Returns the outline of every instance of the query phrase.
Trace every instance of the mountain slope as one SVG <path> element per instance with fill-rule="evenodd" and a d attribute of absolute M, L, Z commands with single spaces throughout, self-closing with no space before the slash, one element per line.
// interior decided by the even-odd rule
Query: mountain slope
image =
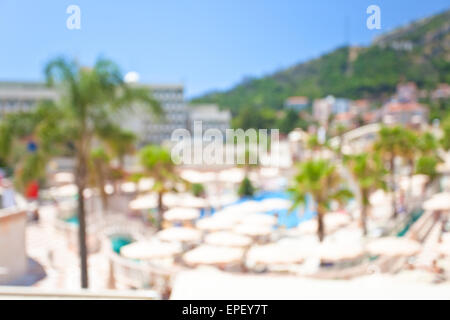
<path fill-rule="evenodd" d="M 284 101 L 287 97 L 299 95 L 317 98 L 330 94 L 352 98 L 368 98 L 381 99 L 393 93 L 399 81 L 415 81 L 420 88 L 433 88 L 440 82 L 450 82 L 450 10 L 426 19 L 419 20 L 380 37 L 375 40 L 371 46 L 358 48 L 342 47 L 311 61 L 306 62 L 261 78 L 246 80 L 228 91 L 220 92 L 213 92 L 197 98 L 191 101 L 197 103 L 217 103 L 223 108 L 231 109 L 236 114 L 242 107 L 267 107 L 277 109 L 282 107 Z"/>

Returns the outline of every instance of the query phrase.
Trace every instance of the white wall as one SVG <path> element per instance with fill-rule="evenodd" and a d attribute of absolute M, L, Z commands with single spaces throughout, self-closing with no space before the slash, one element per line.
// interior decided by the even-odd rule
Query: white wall
<path fill-rule="evenodd" d="M 25 236 L 26 218 L 26 212 L 14 209 L 4 209 L 0 211 L 0 284 L 10 281 L 23 275 L 26 273 L 27 265 Z"/>

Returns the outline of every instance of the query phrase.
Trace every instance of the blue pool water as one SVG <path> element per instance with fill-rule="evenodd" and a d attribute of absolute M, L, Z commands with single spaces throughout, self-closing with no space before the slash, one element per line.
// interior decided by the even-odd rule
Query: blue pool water
<path fill-rule="evenodd" d="M 76 225 L 80 225 L 79 224 L 78 216 L 76 215 L 73 216 L 64 220 L 66 222 L 70 224 Z"/>
<path fill-rule="evenodd" d="M 282 210 L 274 210 L 266 212 L 265 213 L 272 215 L 278 214 L 278 224 L 287 228 L 292 228 L 298 226 L 301 222 L 309 220 L 313 218 L 316 214 L 311 207 L 311 200 L 307 201 L 304 209 L 297 208 L 292 212 L 286 209 Z M 257 193 L 254 197 L 250 197 L 242 198 L 235 202 L 229 205 L 241 203 L 248 201 L 260 201 L 273 198 L 290 199 L 289 193 L 285 191 L 265 191 Z M 78 217 L 75 215 L 67 219 L 64 220 L 70 224 L 79 225 Z M 205 216 L 205 211 L 203 208 L 202 211 L 201 217 Z M 118 243 L 123 240 L 117 239 Z M 117 245 L 119 251 L 120 249 L 120 245 Z"/>
<path fill-rule="evenodd" d="M 264 212 L 268 214 L 274 215 L 278 212 L 278 224 L 287 228 L 292 228 L 298 226 L 301 222 L 309 220 L 313 218 L 316 214 L 311 207 L 311 201 L 307 199 L 306 204 L 304 209 L 297 208 L 290 212 L 286 209 L 282 210 L 275 210 Z M 243 198 L 233 203 L 233 204 L 242 203 L 248 201 L 261 201 L 267 199 L 276 198 L 287 199 L 291 199 L 289 193 L 285 191 L 266 191 L 255 194 L 255 196 Z"/>
<path fill-rule="evenodd" d="M 118 255 L 120 252 L 121 247 L 122 247 L 131 243 L 135 241 L 130 237 L 122 236 L 111 236 L 110 239 L 113 251 L 114 250 Z"/>

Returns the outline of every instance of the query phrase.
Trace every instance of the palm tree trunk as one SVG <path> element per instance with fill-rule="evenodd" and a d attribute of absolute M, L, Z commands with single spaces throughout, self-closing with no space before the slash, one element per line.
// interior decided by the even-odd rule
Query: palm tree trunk
<path fill-rule="evenodd" d="M 363 234 L 365 236 L 367 236 L 368 232 L 367 227 L 367 205 L 364 204 L 361 211 L 361 219 Z"/>
<path fill-rule="evenodd" d="M 101 182 L 100 185 L 101 190 L 100 190 L 102 205 L 103 213 L 106 214 L 108 210 L 108 196 L 105 190 L 105 183 L 103 182 Z"/>
<path fill-rule="evenodd" d="M 408 188 L 407 192 L 406 201 L 405 208 L 406 206 L 406 212 L 408 213 L 413 205 L 412 201 L 413 199 L 413 186 L 414 166 L 414 159 L 411 159 L 407 162 L 409 163 L 410 171 L 408 178 L 409 178 L 408 184 Z"/>
<path fill-rule="evenodd" d="M 361 226 L 363 231 L 363 235 L 366 236 L 367 236 L 368 231 L 367 228 L 367 219 L 368 201 L 368 196 L 366 191 L 363 191 L 362 197 L 363 197 L 362 201 L 361 214 Z"/>
<path fill-rule="evenodd" d="M 86 162 L 83 156 L 80 156 L 78 160 L 77 169 L 77 176 L 78 198 L 78 212 L 79 228 L 78 226 L 79 234 L 79 245 L 80 263 L 81 285 L 82 288 L 88 288 L 88 263 L 87 259 L 88 251 L 87 253 L 86 232 L 86 218 L 85 213 L 84 192 L 86 184 L 86 180 L 87 172 Z"/>
<path fill-rule="evenodd" d="M 162 228 L 163 208 L 163 192 L 158 192 L 158 210 L 156 218 L 156 226 L 158 230 L 161 230 Z"/>
<path fill-rule="evenodd" d="M 393 213 L 393 217 L 394 219 L 397 218 L 398 214 L 396 204 L 396 194 L 395 169 L 395 157 L 393 154 L 390 159 L 390 175 L 391 185 L 392 191 L 391 189 L 392 198 L 391 200 Z"/>
<path fill-rule="evenodd" d="M 324 240 L 325 236 L 325 231 L 323 218 L 324 214 L 320 208 L 318 208 L 317 217 L 318 227 L 317 232 L 320 243 L 321 242 Z"/>
<path fill-rule="evenodd" d="M 108 209 L 108 196 L 105 190 L 105 177 L 104 170 L 103 166 L 99 163 L 97 165 L 99 183 L 100 195 L 101 197 L 103 214 L 107 214 L 106 213 Z"/>
<path fill-rule="evenodd" d="M 118 160 L 119 164 L 119 168 L 123 173 L 125 166 L 125 155 L 121 155 L 123 154 L 119 155 Z"/>

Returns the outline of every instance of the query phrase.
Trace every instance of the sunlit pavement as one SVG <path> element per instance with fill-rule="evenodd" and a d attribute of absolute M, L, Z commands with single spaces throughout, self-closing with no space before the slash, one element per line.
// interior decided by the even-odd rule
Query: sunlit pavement
<path fill-rule="evenodd" d="M 80 288 L 79 258 L 76 252 L 68 248 L 68 242 L 64 235 L 59 231 L 55 230 L 54 224 L 56 217 L 54 206 L 42 206 L 40 209 L 40 218 L 38 223 L 32 223 L 27 226 L 27 238 L 26 240 L 28 256 L 35 260 L 42 265 L 47 274 L 45 278 L 35 284 L 34 286 L 51 289 L 76 289 Z M 102 250 L 98 253 L 89 255 L 89 287 L 93 289 L 106 289 L 108 281 L 108 261 Z"/>

